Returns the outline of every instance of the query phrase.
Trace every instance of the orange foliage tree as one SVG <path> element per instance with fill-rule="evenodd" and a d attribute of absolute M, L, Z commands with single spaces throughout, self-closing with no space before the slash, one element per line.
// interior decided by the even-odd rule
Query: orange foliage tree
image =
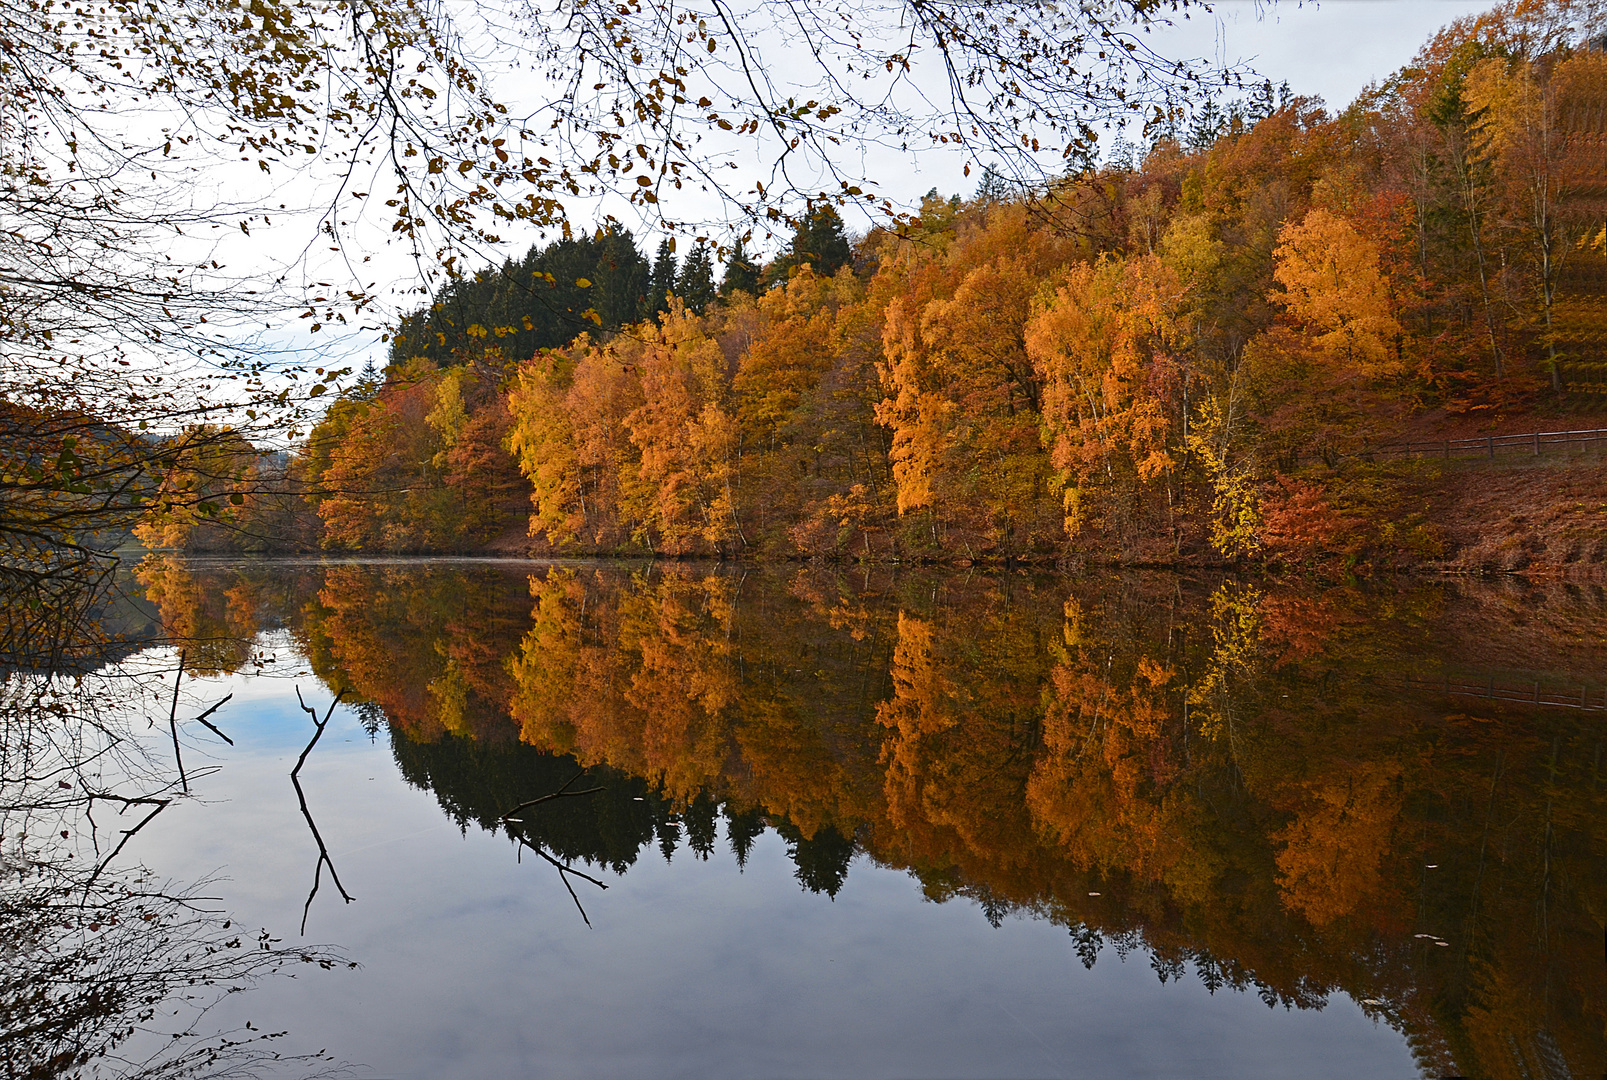
<path fill-rule="evenodd" d="M 1040 305 L 1026 329 L 1026 347 L 1043 382 L 1043 415 L 1057 487 L 1062 491 L 1066 530 L 1074 536 L 1087 520 L 1105 515 L 1174 468 L 1176 444 L 1164 394 L 1176 371 L 1176 353 L 1184 341 L 1175 316 L 1184 292 L 1174 272 L 1156 257 L 1146 255 L 1123 259 L 1110 258 L 1071 268 L 1048 301 Z"/>

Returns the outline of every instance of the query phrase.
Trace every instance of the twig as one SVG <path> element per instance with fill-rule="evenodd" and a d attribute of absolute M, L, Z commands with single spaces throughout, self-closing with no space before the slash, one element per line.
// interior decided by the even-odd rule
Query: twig
<path fill-rule="evenodd" d="M 195 717 L 194 719 L 212 731 L 225 741 L 228 745 L 233 746 L 233 741 L 217 727 L 210 722 L 206 718 L 227 702 L 232 699 L 232 692 Z"/>
<path fill-rule="evenodd" d="M 312 903 L 320 887 L 322 867 L 326 864 L 330 867 L 331 877 L 344 901 L 349 904 L 355 899 L 344 889 L 325 844 L 308 807 L 304 792 L 299 782 L 299 771 L 321 736 L 336 707 L 345 693 L 345 689 L 338 690 L 321 721 L 315 710 L 307 706 L 297 685 L 296 690 L 297 697 L 302 709 L 309 714 L 315 724 L 315 733 L 299 756 L 289 776 L 297 794 L 300 808 L 319 849 L 319 859 L 315 866 L 315 879 L 305 905 L 301 925 L 301 934 L 305 936 L 305 926 Z"/>
<path fill-rule="evenodd" d="M 560 877 L 588 928 L 592 928 L 589 918 L 568 879 L 568 874 L 573 874 L 606 891 L 608 887 L 605 883 L 554 858 L 539 845 L 523 835 L 514 834 L 520 845 L 528 848 L 559 870 Z M 522 823 L 521 819 L 512 816 L 523 810 L 554 799 L 586 795 L 603 791 L 603 786 L 577 791 L 568 791 L 569 787 L 585 775 L 586 770 L 582 769 L 552 793 L 520 803 L 503 815 L 500 820 L 505 823 Z"/>
<path fill-rule="evenodd" d="M 573 874 L 606 891 L 608 887 L 605 883 L 567 864 L 559 862 L 538 845 L 526 843 L 529 847 L 548 862 L 562 870 L 566 873 Z"/>
<path fill-rule="evenodd" d="M 605 883 L 587 874 L 557 860 L 538 845 L 523 837 L 518 837 L 520 843 L 557 868 L 560 874 L 560 878 L 570 895 L 588 928 L 593 927 L 577 895 L 570 884 L 567 875 L 573 874 L 595 885 L 606 892 L 608 887 Z"/>
<path fill-rule="evenodd" d="M 180 684 L 187 653 L 181 649 L 179 659 L 178 668 L 175 674 L 175 682 L 170 713 L 170 729 L 176 761 L 183 790 L 186 794 L 190 791 L 182 760 L 176 724 L 176 712 L 178 701 Z"/>
<path fill-rule="evenodd" d="M 568 787 L 586 774 L 584 769 L 554 792 L 519 804 L 503 815 L 499 819 L 504 822 L 517 821 L 512 816 L 523 810 L 550 800 L 562 797 L 573 797 L 590 794 L 602 791 L 604 787 L 598 787 L 572 792 L 567 791 Z"/>
<path fill-rule="evenodd" d="M 131 829 L 122 831 L 122 838 L 110 853 L 96 867 L 84 885 L 84 898 L 86 903 L 91 888 L 103 871 L 107 868 L 133 836 L 170 804 L 171 800 L 152 797 L 127 797 L 91 792 L 89 805 L 92 806 L 95 799 L 119 802 L 125 806 L 140 805 L 149 805 L 155 807 Z"/>

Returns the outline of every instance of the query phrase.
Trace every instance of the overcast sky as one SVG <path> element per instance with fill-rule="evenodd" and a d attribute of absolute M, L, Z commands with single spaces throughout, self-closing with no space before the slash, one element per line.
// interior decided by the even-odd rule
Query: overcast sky
<path fill-rule="evenodd" d="M 1488 9 L 1494 2 L 1463 0 L 1326 0 L 1322 3 L 1286 1 L 1273 5 L 1242 0 L 1215 3 L 1212 16 L 1195 19 L 1156 39 L 1163 44 L 1176 40 L 1175 52 L 1245 61 L 1274 82 L 1287 81 L 1296 93 L 1322 97 L 1333 109 L 1343 108 L 1371 81 L 1384 78 L 1409 62 L 1422 44 L 1440 28 L 1460 16 Z"/>
<path fill-rule="evenodd" d="M 1169 57 L 1213 59 L 1226 64 L 1242 63 L 1276 83 L 1286 81 L 1294 93 L 1321 97 L 1333 110 L 1343 108 L 1371 81 L 1383 79 L 1407 63 L 1434 32 L 1457 17 L 1489 8 L 1485 0 L 1287 0 L 1274 4 L 1246 0 L 1218 0 L 1209 14 L 1199 12 L 1152 37 L 1157 51 Z M 911 205 L 928 189 L 968 197 L 974 193 L 978 173 L 963 176 L 964 155 L 932 152 L 904 156 L 881 151 L 864 166 L 875 173 L 886 194 Z M 376 331 L 313 336 L 289 330 L 293 344 L 315 343 L 314 348 L 344 353 L 340 363 L 359 363 L 370 355 L 378 366 L 385 362 L 385 348 Z M 421 297 L 401 291 L 416 282 L 406 261 L 376 251 L 371 268 L 384 277 L 383 265 L 396 275 L 393 310 L 416 307 Z M 537 236 L 510 236 L 507 254 L 520 254 Z M 572 208 L 578 226 L 585 224 L 593 211 L 580 205 Z M 650 250 L 658 238 L 638 229 L 637 242 Z M 864 222 L 849 220 L 850 227 L 862 227 Z"/>

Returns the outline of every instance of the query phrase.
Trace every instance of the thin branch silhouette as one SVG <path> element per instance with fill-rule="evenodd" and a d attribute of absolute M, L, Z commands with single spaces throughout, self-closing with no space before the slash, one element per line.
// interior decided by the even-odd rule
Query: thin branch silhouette
<path fill-rule="evenodd" d="M 289 776 L 297 794 L 300 808 L 318 847 L 319 857 L 315 867 L 315 878 L 304 907 L 300 932 L 304 937 L 306 923 L 311 905 L 320 887 L 322 867 L 328 864 L 332 880 L 344 901 L 349 904 L 355 899 L 344 889 L 327 848 L 311 814 L 302 787 L 299 782 L 299 772 L 310 753 L 321 737 L 336 707 L 346 692 L 344 688 L 337 690 L 322 720 L 318 716 L 315 710 L 307 706 L 297 685 L 296 694 L 301 707 L 313 720 L 316 732 L 299 756 Z"/>
<path fill-rule="evenodd" d="M 605 891 L 609 888 L 606 883 L 556 859 L 535 842 L 523 836 L 515 834 L 515 838 L 523 847 L 527 848 L 559 870 L 560 877 L 588 928 L 592 926 L 582 904 L 568 880 L 567 875 L 573 874 L 595 885 Z"/>
<path fill-rule="evenodd" d="M 542 846 L 523 835 L 510 829 L 510 833 L 517 842 L 558 869 L 560 877 L 588 928 L 592 928 L 589 918 L 568 879 L 568 874 L 573 874 L 606 891 L 608 886 L 598 879 L 554 858 Z M 601 786 L 577 791 L 568 791 L 569 787 L 585 775 L 586 770 L 582 769 L 552 793 L 520 803 L 499 818 L 505 824 L 523 824 L 522 820 L 512 816 L 524 810 L 558 798 L 575 797 L 596 793 L 604 790 Z"/>
<path fill-rule="evenodd" d="M 567 791 L 568 787 L 586 774 L 584 769 L 554 792 L 519 804 L 503 815 L 500 820 L 504 822 L 520 823 L 513 815 L 523 810 L 560 797 L 575 797 L 600 792 L 604 788 L 598 787 L 572 792 Z"/>
<path fill-rule="evenodd" d="M 235 745 L 232 739 L 206 718 L 233 698 L 232 691 L 193 719 L 212 731 L 226 743 L 231 746 Z"/>
<path fill-rule="evenodd" d="M 182 759 L 177 731 L 176 714 L 180 688 L 187 652 L 181 649 L 179 656 L 178 667 L 176 672 L 169 721 L 175 758 L 183 792 L 188 794 L 189 786 Z"/>

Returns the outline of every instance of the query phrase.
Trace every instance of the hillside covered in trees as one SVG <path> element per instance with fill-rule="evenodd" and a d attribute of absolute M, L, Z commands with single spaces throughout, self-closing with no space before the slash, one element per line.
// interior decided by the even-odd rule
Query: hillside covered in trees
<path fill-rule="evenodd" d="M 1544 5 L 1514 3 L 1444 29 L 1404 68 L 1339 112 L 1269 87 L 1156 135 L 1144 152 L 1119 142 L 1105 165 L 1021 195 L 989 173 L 973 200 L 931 194 L 907 228 L 848 239 L 834 210 L 813 210 L 781 255 L 759 266 L 736 244 L 717 290 L 714 249 L 701 243 L 680 259 L 666 241 L 650 260 L 624 231 L 557 243 L 451 287 L 399 324 L 387 368 L 334 402 L 287 471 L 308 506 L 292 523 L 245 467 L 235 472 L 232 502 L 210 518 L 156 516 L 141 529 L 147 543 L 198 547 L 308 547 L 355 551 L 505 551 L 879 559 L 1429 561 L 1456 555 L 1455 503 L 1489 486 L 1453 466 L 1376 454 L 1401 439 L 1601 426 L 1607 323 L 1607 57 L 1598 41 L 1575 41 Z M 1526 495 L 1555 505 L 1556 561 L 1601 562 L 1600 509 L 1607 497 L 1575 468 L 1526 473 Z"/>

